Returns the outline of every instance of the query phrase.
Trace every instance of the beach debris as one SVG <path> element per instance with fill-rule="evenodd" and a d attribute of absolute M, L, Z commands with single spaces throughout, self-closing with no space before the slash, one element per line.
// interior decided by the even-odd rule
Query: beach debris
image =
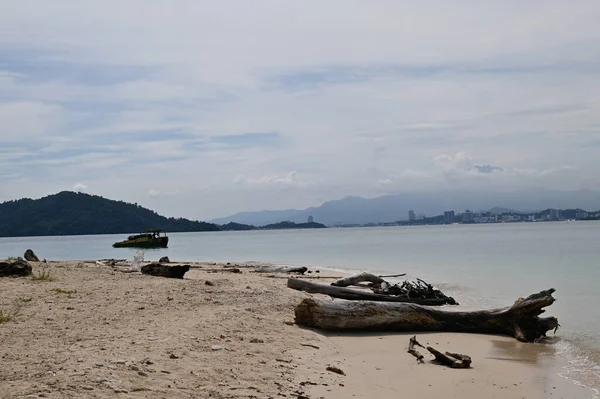
<path fill-rule="evenodd" d="M 418 346 L 424 348 L 426 348 L 420 344 L 416 339 L 416 336 L 414 336 L 410 338 L 409 343 L 408 351 L 406 351 L 416 357 L 419 363 L 423 363 L 424 356 L 413 347 Z"/>
<path fill-rule="evenodd" d="M 308 267 L 290 267 L 268 266 L 259 266 L 254 269 L 254 272 L 259 273 L 293 273 L 304 274 L 308 271 Z"/>
<path fill-rule="evenodd" d="M 32 275 L 32 267 L 25 259 L 17 258 L 19 259 L 8 261 L 0 261 L 0 277 L 6 277 L 10 276 L 15 277 L 27 276 Z"/>
<path fill-rule="evenodd" d="M 131 266 L 132 271 L 133 270 L 140 271 L 144 260 L 144 251 L 137 251 L 135 255 L 134 256 Z"/>
<path fill-rule="evenodd" d="M 312 344 L 303 343 L 299 344 L 302 346 L 309 347 L 316 349 L 320 349 L 320 347 Z"/>
<path fill-rule="evenodd" d="M 335 281 L 331 283 L 332 286 L 343 287 L 354 286 L 360 283 L 364 282 L 368 282 L 372 283 L 376 285 L 380 285 L 386 282 L 383 278 L 369 273 L 360 273 L 355 275 L 342 278 Z"/>
<path fill-rule="evenodd" d="M 236 273 L 240 273 L 242 272 L 239 268 L 235 267 L 225 267 L 221 269 L 207 269 L 195 266 L 190 266 L 193 268 L 197 270 L 206 272 L 211 273 L 225 272 Z"/>
<path fill-rule="evenodd" d="M 179 359 L 179 356 L 175 355 L 176 354 L 171 353 L 169 357 L 171 359 Z"/>
<path fill-rule="evenodd" d="M 162 257 L 157 261 L 160 263 L 170 263 L 170 260 L 168 256 L 164 256 Z"/>
<path fill-rule="evenodd" d="M 144 261 L 144 251 L 137 251 L 130 266 L 128 267 L 124 267 L 118 264 L 127 260 L 106 259 L 101 261 L 97 261 L 96 263 L 102 265 L 106 265 L 113 266 L 115 270 L 126 273 L 140 272 Z"/>
<path fill-rule="evenodd" d="M 445 304 L 446 300 L 438 298 L 426 299 L 409 298 L 405 297 L 391 295 L 381 294 L 354 289 L 321 284 L 294 278 L 289 278 L 287 282 L 287 287 L 297 290 L 312 293 L 324 294 L 336 298 L 357 301 L 401 302 L 432 306 L 440 306 Z"/>
<path fill-rule="evenodd" d="M 219 351 L 223 349 L 223 347 L 219 345 L 213 345 L 212 348 L 213 351 Z"/>
<path fill-rule="evenodd" d="M 390 278 L 405 276 L 405 273 L 385 276 L 378 276 L 368 273 L 362 273 L 347 277 L 335 281 L 330 285 L 338 287 L 359 286 L 364 287 L 363 282 L 371 283 L 367 286 L 376 294 L 390 295 L 398 298 L 415 299 L 422 299 L 420 300 L 430 299 L 441 300 L 442 304 L 459 305 L 453 298 L 446 295 L 421 279 L 417 278 L 416 282 L 403 281 L 402 283 L 392 284 L 384 280 L 383 277 Z"/>
<path fill-rule="evenodd" d="M 189 265 L 181 265 L 171 266 L 163 265 L 159 263 L 150 263 L 150 264 L 142 266 L 141 271 L 144 274 L 155 276 L 171 278 L 176 278 L 183 279 L 185 274 L 185 273 L 189 271 L 190 267 Z"/>
<path fill-rule="evenodd" d="M 264 340 L 262 339 L 254 338 L 250 340 L 250 343 L 264 343 Z"/>
<path fill-rule="evenodd" d="M 328 371 L 336 373 L 342 375 L 346 375 L 344 371 L 337 367 L 333 366 L 327 366 L 326 369 Z"/>
<path fill-rule="evenodd" d="M 384 303 L 372 301 L 335 301 L 310 298 L 304 299 L 295 309 L 295 321 L 298 325 L 325 330 L 414 331 L 431 331 L 464 332 L 507 335 L 523 342 L 533 342 L 546 337 L 546 333 L 559 327 L 558 320 L 554 317 L 541 318 L 538 316 L 546 310 L 542 309 L 551 305 L 556 300 L 552 295 L 556 290 L 550 289 L 516 300 L 512 306 L 498 309 L 456 312 L 442 310 L 410 303 Z M 339 289 L 346 288 L 329 287 Z"/>
<path fill-rule="evenodd" d="M 435 360 L 436 362 L 452 368 L 469 368 L 472 362 L 470 357 L 471 356 L 447 352 L 443 353 L 430 346 L 426 347 L 426 348 L 417 341 L 416 336 L 412 336 L 409 341 L 408 353 L 409 353 L 416 357 L 419 363 L 423 363 L 424 356 L 414 348 L 417 346 L 426 349 L 435 356 Z"/>
<path fill-rule="evenodd" d="M 39 259 L 33 251 L 34 250 L 28 249 L 27 249 L 24 254 L 24 259 L 31 262 L 39 262 Z"/>
<path fill-rule="evenodd" d="M 205 283 L 205 285 L 210 286 L 214 286 L 214 283 L 212 281 L 206 280 Z"/>
<path fill-rule="evenodd" d="M 104 266 L 118 266 L 118 264 L 123 263 L 127 261 L 127 259 L 116 259 L 113 258 L 109 259 L 101 259 L 95 262 L 98 264 Z"/>
<path fill-rule="evenodd" d="M 471 356 L 448 352 L 442 353 L 432 347 L 428 346 L 427 350 L 434 355 L 437 362 L 447 366 L 451 368 L 469 368 L 472 362 L 470 357 Z"/>

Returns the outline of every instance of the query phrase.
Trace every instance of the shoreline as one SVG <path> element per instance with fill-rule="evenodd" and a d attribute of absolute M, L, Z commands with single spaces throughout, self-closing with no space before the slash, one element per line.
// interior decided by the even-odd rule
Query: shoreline
<path fill-rule="evenodd" d="M 202 269 L 226 266 L 215 262 L 185 262 L 194 266 L 181 281 L 130 273 L 122 273 L 92 261 L 50 261 L 47 265 L 56 281 L 33 281 L 27 278 L 0 278 L 0 310 L 21 299 L 21 313 L 12 321 L 0 325 L 2 367 L 0 371 L 0 397 L 34 397 L 125 397 L 140 398 L 160 396 L 190 398 L 294 395 L 312 398 L 397 397 L 399 391 L 414 397 L 474 398 L 500 396 L 504 398 L 539 397 L 593 398 L 590 389 L 579 387 L 558 375 L 562 365 L 553 345 L 520 343 L 512 338 L 485 335 L 448 333 L 417 334 L 417 338 L 442 349 L 469 354 L 473 359 L 473 369 L 455 370 L 427 363 L 419 365 L 406 351 L 410 334 L 331 334 L 300 328 L 293 324 L 293 307 L 310 295 L 285 288 L 285 279 L 264 277 L 243 268 L 241 273 L 210 272 Z M 342 376 L 324 370 L 330 363 L 347 374 Z M 333 274 L 328 269 L 319 267 L 321 279 Z M 35 274 L 43 267 L 43 263 L 33 263 Z M 316 345 L 318 350 L 301 344 Z"/>

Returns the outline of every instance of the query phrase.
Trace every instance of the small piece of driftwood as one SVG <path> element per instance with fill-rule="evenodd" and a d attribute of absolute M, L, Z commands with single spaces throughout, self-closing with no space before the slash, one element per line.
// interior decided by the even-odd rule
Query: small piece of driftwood
<path fill-rule="evenodd" d="M 442 353 L 432 347 L 428 346 L 427 350 L 434 355 L 437 362 L 452 368 L 469 368 L 472 362 L 470 357 L 471 356 L 448 352 Z"/>
<path fill-rule="evenodd" d="M 416 357 L 419 363 L 423 363 L 424 356 L 418 351 L 414 348 L 415 346 L 424 347 L 416 340 L 416 336 L 414 336 L 410 338 L 409 342 L 408 353 L 409 353 Z"/>
<path fill-rule="evenodd" d="M 308 271 L 308 267 L 283 267 L 265 266 L 261 266 L 255 268 L 254 272 L 259 273 L 298 273 L 303 274 Z"/>

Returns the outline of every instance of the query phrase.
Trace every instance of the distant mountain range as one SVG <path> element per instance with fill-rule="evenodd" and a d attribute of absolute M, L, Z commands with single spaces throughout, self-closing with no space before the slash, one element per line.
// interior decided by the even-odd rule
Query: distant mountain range
<path fill-rule="evenodd" d="M 454 210 L 461 213 L 468 209 L 475 211 L 486 211 L 499 214 L 513 210 L 529 212 L 550 208 L 579 208 L 591 210 L 600 210 L 600 192 L 586 190 L 570 191 L 535 190 L 534 189 L 509 192 L 486 192 L 450 191 L 433 193 L 388 195 L 369 199 L 358 197 L 350 197 L 326 202 L 319 206 L 300 210 L 293 209 L 285 210 L 268 210 L 238 213 L 227 217 L 212 220 L 213 223 L 220 224 L 235 222 L 253 225 L 264 225 L 283 221 L 304 222 L 311 216 L 318 222 L 330 226 L 334 225 L 353 224 L 384 223 L 408 219 L 408 211 L 413 209 L 416 214 L 424 214 L 429 216 L 442 214 L 445 210 Z"/>

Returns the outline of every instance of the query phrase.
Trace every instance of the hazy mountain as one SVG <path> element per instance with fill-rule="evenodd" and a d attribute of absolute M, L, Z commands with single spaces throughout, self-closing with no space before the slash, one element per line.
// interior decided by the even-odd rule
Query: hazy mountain
<path fill-rule="evenodd" d="M 497 212 L 514 210 L 525 211 L 533 211 L 551 208 L 580 208 L 588 210 L 600 210 L 600 192 L 586 190 L 569 191 L 536 190 L 535 189 L 509 192 L 481 192 L 451 191 L 432 193 L 388 195 L 371 199 L 351 197 L 325 202 L 321 206 L 300 210 L 281 210 L 238 213 L 228 217 L 212 220 L 213 223 L 224 224 L 232 221 L 245 224 L 262 225 L 283 221 L 304 222 L 312 215 L 315 221 L 328 225 L 343 224 L 361 224 L 407 220 L 409 210 L 413 209 L 416 213 L 431 216 L 440 214 L 447 210 L 462 212 L 467 209 L 474 211 L 484 211 L 493 210 Z"/>

